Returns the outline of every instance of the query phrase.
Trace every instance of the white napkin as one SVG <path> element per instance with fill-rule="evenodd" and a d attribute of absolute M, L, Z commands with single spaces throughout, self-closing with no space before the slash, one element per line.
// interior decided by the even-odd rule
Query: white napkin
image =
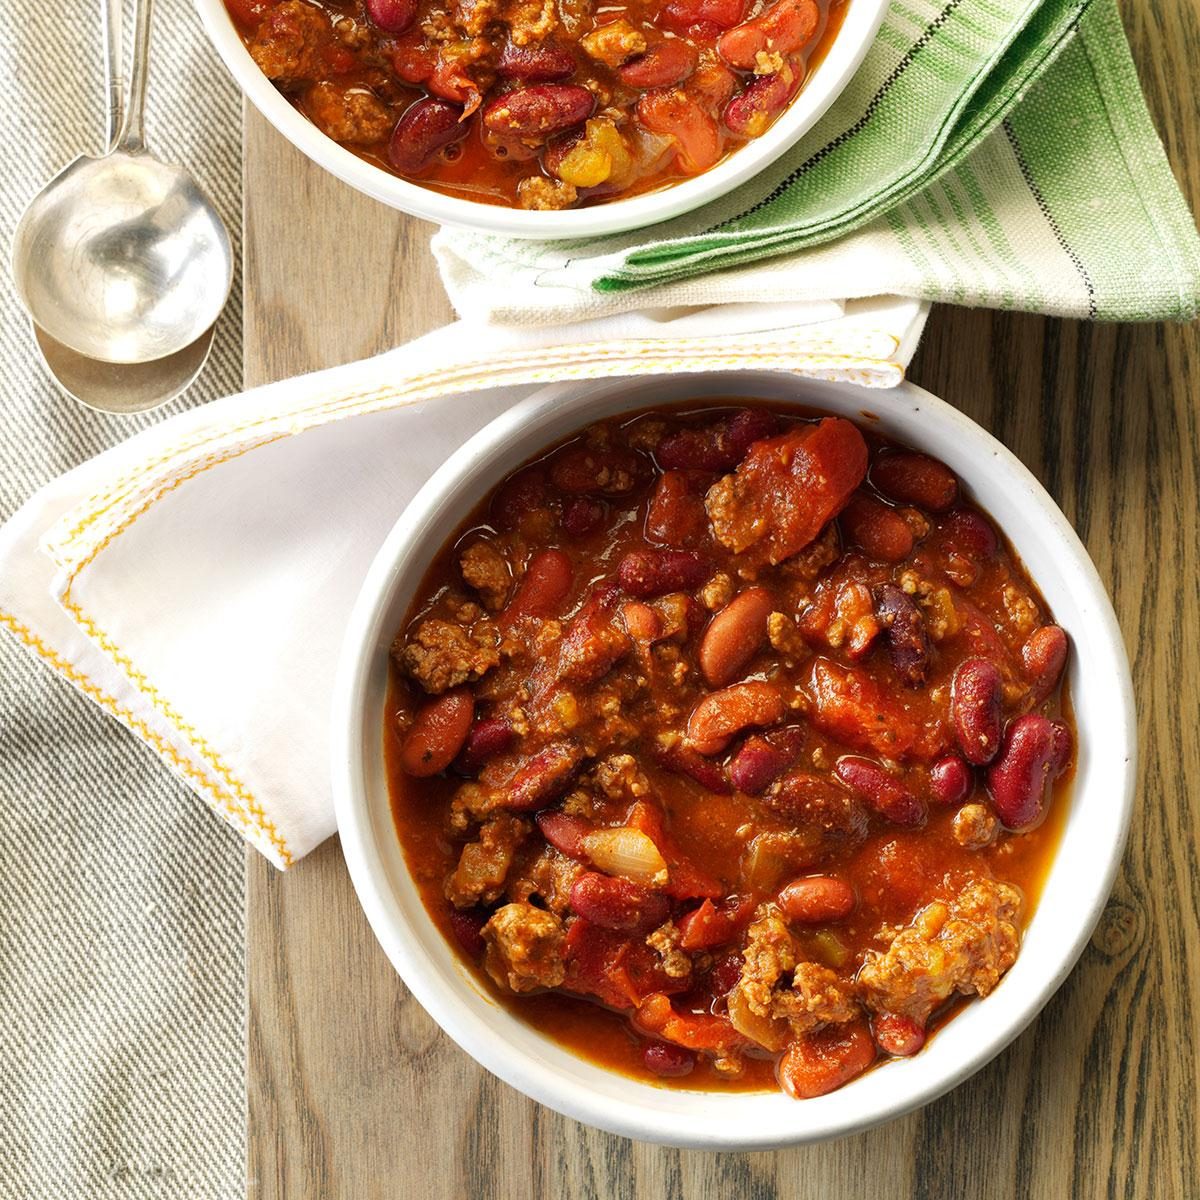
<path fill-rule="evenodd" d="M 328 781 L 327 714 L 345 619 L 369 562 L 407 501 L 450 452 L 534 385 L 567 379 L 738 369 L 773 369 L 888 388 L 898 383 L 919 339 L 928 307 L 913 300 L 886 299 L 842 305 L 743 305 L 630 314 L 564 328 L 521 331 L 456 323 L 379 357 L 258 388 L 172 417 L 42 488 L 0 531 L 0 625 L 139 736 L 219 814 L 281 868 L 289 866 L 335 831 Z"/>

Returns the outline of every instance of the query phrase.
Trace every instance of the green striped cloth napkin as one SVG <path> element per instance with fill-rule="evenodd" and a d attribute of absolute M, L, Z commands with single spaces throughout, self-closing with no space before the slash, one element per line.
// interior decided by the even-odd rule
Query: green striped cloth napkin
<path fill-rule="evenodd" d="M 894 0 L 876 41 L 850 85 L 815 127 L 781 160 L 733 193 L 692 214 L 630 234 L 574 242 L 534 243 L 442 229 L 432 243 L 447 289 L 462 316 L 515 324 L 578 320 L 639 307 L 788 300 L 851 299 L 888 293 L 963 304 L 1114 320 L 1190 319 L 1200 311 L 1200 241 L 1146 109 L 1114 0 Z"/>

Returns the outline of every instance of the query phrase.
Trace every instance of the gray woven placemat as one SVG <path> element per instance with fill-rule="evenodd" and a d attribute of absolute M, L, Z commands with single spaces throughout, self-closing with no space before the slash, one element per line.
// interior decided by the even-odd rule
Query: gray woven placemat
<path fill-rule="evenodd" d="M 6 638 L 0 638 L 0 1197 L 27 1200 L 97 1197 L 239 1198 L 244 1194 L 243 973 L 243 846 L 132 736 Z M 98 0 L 66 7 L 37 0 L 8 0 L 0 26 L 0 242 L 5 260 L 13 226 L 29 195 L 79 149 L 97 150 L 102 132 Z M 158 415 L 115 419 L 91 413 L 57 395 L 32 352 L 28 331 L 5 269 L 0 274 L 0 519 L 7 517 L 38 485 L 174 410 L 240 389 L 241 370 L 239 292 L 222 319 L 212 359 L 193 391 Z M 152 147 L 194 170 L 236 235 L 240 219 L 240 110 L 238 93 L 208 45 L 189 0 L 158 0 L 147 121 Z"/>

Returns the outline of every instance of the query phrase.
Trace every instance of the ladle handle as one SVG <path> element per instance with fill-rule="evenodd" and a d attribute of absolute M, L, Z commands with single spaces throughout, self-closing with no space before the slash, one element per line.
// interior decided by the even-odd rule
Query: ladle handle
<path fill-rule="evenodd" d="M 124 84 L 122 76 L 122 37 L 121 0 L 102 0 L 101 15 L 104 61 L 104 81 L 106 97 L 106 150 L 112 150 L 115 146 L 121 131 L 124 108 Z"/>
<path fill-rule="evenodd" d="M 127 153 L 140 153 L 146 150 L 144 126 L 144 105 L 148 73 L 148 63 L 151 23 L 152 0 L 136 0 L 135 21 L 128 100 L 121 132 L 118 142 L 120 148 Z"/>

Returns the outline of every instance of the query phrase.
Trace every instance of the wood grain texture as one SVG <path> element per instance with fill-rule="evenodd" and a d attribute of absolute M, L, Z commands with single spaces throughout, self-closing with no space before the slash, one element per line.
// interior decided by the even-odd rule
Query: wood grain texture
<path fill-rule="evenodd" d="M 445 1037 L 399 983 L 361 916 L 334 840 L 284 877 L 247 852 L 249 1193 L 255 1200 L 390 1197 L 680 1200 L 684 1196 L 841 1200 L 998 1200 L 1200 1196 L 1200 921 L 1196 835 L 1200 820 L 1200 522 L 1198 518 L 1200 327 L 1105 326 L 942 308 L 934 314 L 910 376 L 982 422 L 1016 452 L 1055 496 L 1087 545 L 1113 597 L 1133 665 L 1140 717 L 1141 779 L 1129 850 L 1101 924 L 1072 976 L 1032 1026 L 996 1061 L 941 1101 L 885 1127 L 830 1145 L 768 1154 L 726 1155 L 670 1151 L 601 1134 L 541 1108 L 485 1073 Z M 265 381 L 377 352 L 440 323 L 450 314 L 426 248 L 431 229 L 357 196 L 311 166 L 251 112 L 246 124 L 246 382 Z M 1200 206 L 1200 92 L 1191 81 L 1200 26 L 1195 0 L 1163 0 L 1125 13 L 1153 114 L 1193 208 Z"/>

